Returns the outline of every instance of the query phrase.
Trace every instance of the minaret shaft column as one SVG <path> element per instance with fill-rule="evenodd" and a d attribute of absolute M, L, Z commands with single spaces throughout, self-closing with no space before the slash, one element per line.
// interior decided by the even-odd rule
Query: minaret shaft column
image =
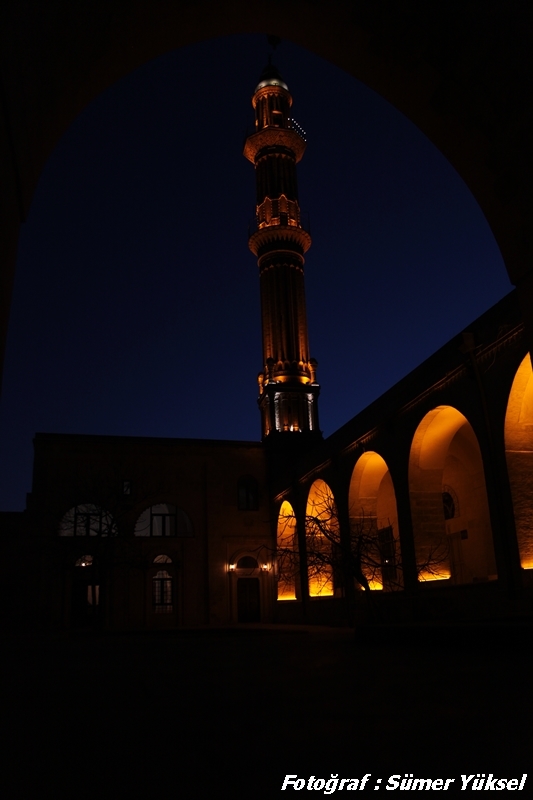
<path fill-rule="evenodd" d="M 266 198 L 277 199 L 284 193 L 286 199 L 298 203 L 296 165 L 294 156 L 281 150 L 264 154 L 256 164 L 256 185 L 257 205 L 260 206 Z"/>
<path fill-rule="evenodd" d="M 285 363 L 299 365 L 303 374 L 309 374 L 303 369 L 309 360 L 309 351 L 306 320 L 304 279 L 302 266 L 291 263 L 296 259 L 289 254 L 280 253 L 268 259 L 268 264 L 261 268 L 260 278 L 263 331 L 263 352 L 264 364 L 271 358 L 278 366 Z"/>
<path fill-rule="evenodd" d="M 259 261 L 264 367 L 258 378 L 260 394 L 258 401 L 261 412 L 263 438 L 270 439 L 277 433 L 320 436 L 317 405 L 319 386 L 316 382 L 316 361 L 309 356 L 304 279 L 304 255 L 311 245 L 311 236 L 301 225 L 296 165 L 303 155 L 306 143 L 295 127 L 289 115 L 292 104 L 292 97 L 276 69 L 270 65 L 265 70 L 252 98 L 255 115 L 255 131 L 245 140 L 244 155 L 254 164 L 256 176 L 256 229 L 249 238 L 249 246 Z"/>

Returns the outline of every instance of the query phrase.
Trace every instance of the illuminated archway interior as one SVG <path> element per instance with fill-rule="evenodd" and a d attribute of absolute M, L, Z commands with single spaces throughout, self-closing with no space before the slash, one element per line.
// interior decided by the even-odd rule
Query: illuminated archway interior
<path fill-rule="evenodd" d="M 528 353 L 521 363 L 513 382 L 508 402 L 505 421 L 505 446 L 508 471 L 513 503 L 516 530 L 520 555 L 521 566 L 526 569 L 533 569 L 533 386 L 533 373 L 530 356 Z"/>
<path fill-rule="evenodd" d="M 395 493 L 389 469 L 385 461 L 378 453 L 371 451 L 362 455 L 357 461 L 351 479 L 349 493 L 350 523 L 353 535 L 360 530 L 375 538 L 375 552 L 368 554 L 367 564 L 361 564 L 371 589 L 380 589 L 401 584 L 401 575 L 397 567 L 401 563 L 396 500 Z M 378 572 L 370 565 L 381 561 L 382 567 Z"/>
<path fill-rule="evenodd" d="M 333 563 L 335 543 L 338 539 L 338 515 L 332 491 L 326 482 L 321 479 L 316 479 L 312 484 L 309 492 L 306 509 L 306 545 L 308 568 L 308 584 L 310 597 L 319 597 L 334 596 Z"/>
<path fill-rule="evenodd" d="M 415 433 L 411 449 L 409 468 L 409 482 L 414 538 L 419 576 L 420 580 L 448 579 L 453 583 L 461 584 L 489 580 L 497 578 L 483 464 L 478 441 L 468 420 L 454 407 L 440 406 L 425 415 Z"/>
<path fill-rule="evenodd" d="M 278 573 L 277 594 L 277 600 L 294 600 L 298 598 L 296 593 L 298 572 L 296 518 L 292 506 L 288 501 L 284 501 L 280 508 L 277 526 L 277 569 Z"/>

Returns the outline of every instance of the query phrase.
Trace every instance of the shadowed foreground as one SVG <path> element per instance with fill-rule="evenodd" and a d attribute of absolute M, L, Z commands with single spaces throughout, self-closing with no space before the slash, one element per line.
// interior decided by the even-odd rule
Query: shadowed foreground
<path fill-rule="evenodd" d="M 146 795 L 201 797 L 205 790 L 236 796 L 277 796 L 285 775 L 359 777 L 368 772 L 385 780 L 393 773 L 458 778 L 460 773 L 494 772 L 511 777 L 526 772 L 533 750 L 532 653 L 525 647 L 532 629 L 454 634 L 454 630 L 410 631 L 408 641 L 399 636 L 391 643 L 386 631 L 364 637 L 346 629 L 272 628 L 179 631 L 166 634 L 101 635 L 33 642 L 12 641 L 5 729 L 9 731 L 20 794 L 36 783 L 56 796 L 85 797 L 97 790 L 119 797 Z"/>

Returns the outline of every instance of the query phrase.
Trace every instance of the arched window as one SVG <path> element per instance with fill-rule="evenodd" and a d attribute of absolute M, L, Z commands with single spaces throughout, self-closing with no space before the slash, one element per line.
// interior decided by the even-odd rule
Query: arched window
<path fill-rule="evenodd" d="M 443 486 L 442 496 L 443 510 L 445 520 L 450 520 L 459 515 L 459 507 L 456 492 L 449 486 Z"/>
<path fill-rule="evenodd" d="M 143 511 L 137 521 L 134 532 L 135 536 L 164 537 L 190 537 L 194 535 L 192 523 L 185 511 L 173 505 L 165 504 L 157 504 Z"/>
<path fill-rule="evenodd" d="M 160 564 L 164 563 L 167 564 L 171 564 L 172 560 L 169 556 L 164 554 L 160 554 L 153 559 L 153 563 L 156 564 Z"/>
<path fill-rule="evenodd" d="M 70 509 L 62 518 L 59 528 L 59 536 L 115 536 L 117 532 L 116 524 L 111 515 L 103 509 L 93 504 L 80 504 Z"/>
<path fill-rule="evenodd" d="M 257 510 L 259 506 L 259 489 L 257 480 L 253 476 L 247 475 L 240 478 L 238 482 L 238 510 Z"/>
<path fill-rule="evenodd" d="M 152 587 L 153 607 L 154 613 L 165 614 L 173 612 L 173 581 L 171 575 L 165 570 L 159 570 L 152 579 Z"/>

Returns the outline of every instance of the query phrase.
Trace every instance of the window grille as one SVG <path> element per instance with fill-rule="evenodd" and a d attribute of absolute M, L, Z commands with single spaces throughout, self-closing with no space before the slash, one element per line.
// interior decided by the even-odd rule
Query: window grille
<path fill-rule="evenodd" d="M 165 570 L 161 570 L 156 573 L 152 580 L 153 602 L 154 613 L 173 613 L 173 596 L 172 586 L 173 580 L 169 573 Z"/>
<path fill-rule="evenodd" d="M 143 511 L 138 519 L 135 528 L 135 536 L 163 537 L 190 537 L 194 535 L 192 523 L 185 511 L 172 505 L 166 504 L 157 504 Z"/>
<path fill-rule="evenodd" d="M 81 504 L 70 509 L 62 518 L 59 528 L 59 536 L 115 536 L 117 533 L 117 526 L 111 515 L 103 509 L 93 504 Z"/>

